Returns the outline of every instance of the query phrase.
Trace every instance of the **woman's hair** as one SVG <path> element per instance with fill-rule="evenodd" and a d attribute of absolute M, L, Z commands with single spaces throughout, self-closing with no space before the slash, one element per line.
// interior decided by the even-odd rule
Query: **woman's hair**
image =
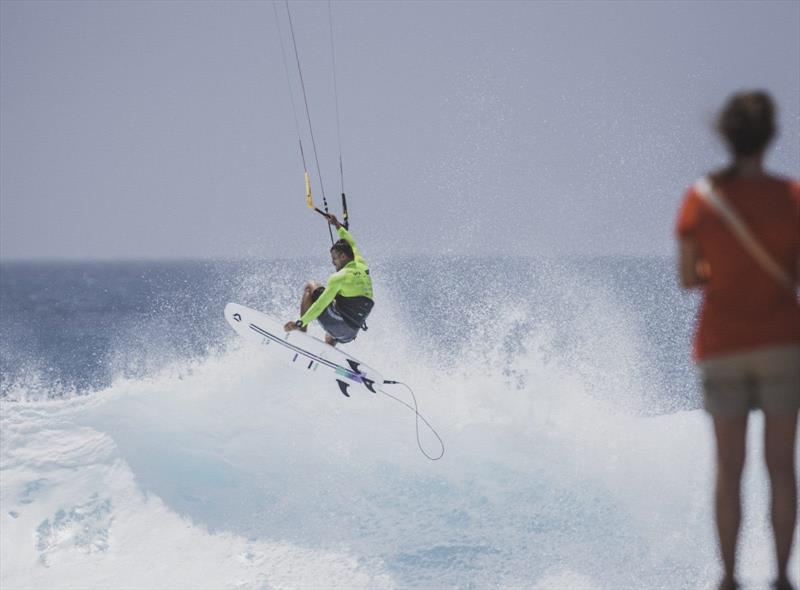
<path fill-rule="evenodd" d="M 722 134 L 734 156 L 750 156 L 762 153 L 773 137 L 776 131 L 774 121 L 775 107 L 771 98 L 765 91 L 744 91 L 731 96 L 719 116 L 717 122 L 717 129 Z"/>

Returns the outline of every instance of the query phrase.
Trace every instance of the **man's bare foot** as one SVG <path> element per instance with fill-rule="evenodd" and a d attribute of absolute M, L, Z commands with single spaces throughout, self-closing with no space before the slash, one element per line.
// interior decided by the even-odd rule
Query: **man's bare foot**
<path fill-rule="evenodd" d="M 338 342 L 329 335 L 327 333 L 325 336 L 325 340 L 326 344 L 331 345 L 329 346 L 335 347 L 337 343 Z"/>
<path fill-rule="evenodd" d="M 719 582 L 718 590 L 738 590 L 740 587 L 738 583 L 734 578 L 725 577 Z"/>

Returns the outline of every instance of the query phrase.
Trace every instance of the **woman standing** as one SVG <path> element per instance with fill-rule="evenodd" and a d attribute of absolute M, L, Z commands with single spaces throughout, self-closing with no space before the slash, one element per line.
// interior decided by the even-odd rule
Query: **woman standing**
<path fill-rule="evenodd" d="M 759 408 L 764 412 L 765 434 L 765 457 L 771 484 L 771 512 L 778 576 L 773 585 L 778 590 L 791 589 L 786 571 L 797 517 L 797 487 L 794 456 L 800 395 L 800 309 L 796 288 L 800 266 L 800 182 L 771 175 L 762 168 L 764 153 L 775 133 L 773 102 L 765 92 L 742 92 L 731 97 L 718 118 L 718 128 L 732 155 L 731 165 L 698 182 L 685 195 L 676 226 L 680 244 L 680 276 L 683 288 L 701 287 L 704 293 L 694 340 L 694 355 L 702 377 L 705 407 L 711 415 L 715 432 L 717 465 L 715 497 L 716 524 L 724 570 L 720 590 L 737 588 L 735 573 L 736 546 L 741 517 L 740 482 L 745 457 L 746 431 L 749 410 Z"/>

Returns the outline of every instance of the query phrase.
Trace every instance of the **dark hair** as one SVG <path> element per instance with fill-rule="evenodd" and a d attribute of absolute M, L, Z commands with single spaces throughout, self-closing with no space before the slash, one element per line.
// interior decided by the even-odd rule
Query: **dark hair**
<path fill-rule="evenodd" d="M 340 239 L 334 243 L 330 249 L 331 252 L 336 251 L 347 256 L 352 259 L 354 258 L 353 250 L 349 243 L 345 239 Z"/>
<path fill-rule="evenodd" d="M 734 156 L 750 156 L 762 153 L 775 134 L 774 114 L 775 110 L 774 104 L 770 96 L 765 91 L 744 91 L 731 96 L 717 119 L 717 128 L 727 142 L 730 150 Z"/>

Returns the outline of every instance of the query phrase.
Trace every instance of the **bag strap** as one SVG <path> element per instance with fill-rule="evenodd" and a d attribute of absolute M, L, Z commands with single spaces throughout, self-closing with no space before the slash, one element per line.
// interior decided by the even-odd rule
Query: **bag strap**
<path fill-rule="evenodd" d="M 714 188 L 709 178 L 705 177 L 697 181 L 694 186 L 695 190 L 706 203 L 719 215 L 742 245 L 763 269 L 783 286 L 795 293 L 795 285 L 790 275 L 772 257 L 754 236 L 741 218 L 731 206 L 724 200 Z"/>

